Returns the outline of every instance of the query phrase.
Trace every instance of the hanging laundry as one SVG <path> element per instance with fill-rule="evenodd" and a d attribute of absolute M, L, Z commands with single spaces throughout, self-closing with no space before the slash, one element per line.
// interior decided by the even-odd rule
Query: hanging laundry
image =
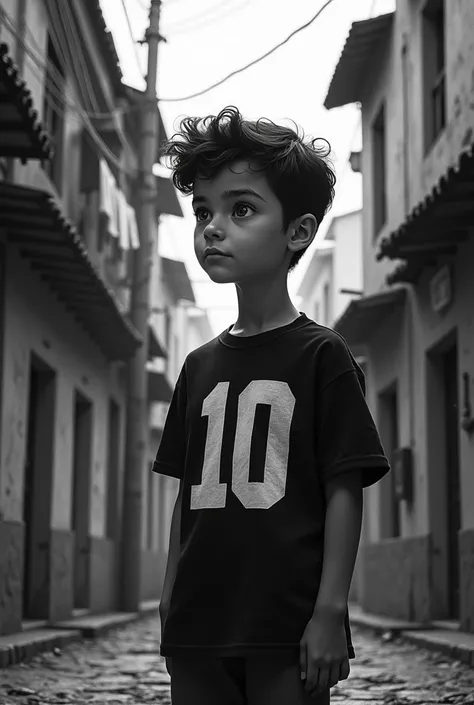
<path fill-rule="evenodd" d="M 137 220 L 135 210 L 132 206 L 128 205 L 128 227 L 130 247 L 135 250 L 139 248 L 140 244 L 138 228 Z"/>
<path fill-rule="evenodd" d="M 100 159 L 100 193 L 99 210 L 108 218 L 107 227 L 107 232 L 114 237 L 118 237 L 119 233 L 117 219 L 117 189 L 115 180 L 105 160 Z"/>
<path fill-rule="evenodd" d="M 128 218 L 128 208 L 129 206 L 122 190 L 117 190 L 118 225 L 119 233 L 119 241 L 121 249 L 125 251 L 130 249 Z"/>

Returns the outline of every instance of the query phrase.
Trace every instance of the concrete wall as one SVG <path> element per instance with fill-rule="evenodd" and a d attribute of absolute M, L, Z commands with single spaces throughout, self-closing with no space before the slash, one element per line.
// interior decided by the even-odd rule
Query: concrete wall
<path fill-rule="evenodd" d="M 375 256 L 379 240 L 401 225 L 407 213 L 430 192 L 437 181 L 458 158 L 462 147 L 472 140 L 474 125 L 474 41 L 471 29 L 474 22 L 474 4 L 463 0 L 449 0 L 446 16 L 446 56 L 447 124 L 426 154 L 424 148 L 422 43 L 421 0 L 398 0 L 392 35 L 388 41 L 383 43 L 367 77 L 362 111 L 363 151 L 362 167 L 363 175 L 364 284 L 366 293 L 372 293 L 380 289 L 388 272 L 392 271 L 396 263 L 386 260 L 376 263 Z M 373 182 L 371 125 L 383 101 L 386 101 L 386 128 L 388 213 L 386 224 L 378 234 L 374 232 L 372 205 Z M 404 74 L 402 62 L 402 47 L 406 44 L 406 83 L 404 89 Z M 404 118 L 404 95 L 406 100 L 406 122 Z"/>
<path fill-rule="evenodd" d="M 412 447 L 414 468 L 414 495 L 412 503 L 402 502 L 400 508 L 401 539 L 382 540 L 382 526 L 386 497 L 383 481 L 366 492 L 366 539 L 363 551 L 363 603 L 367 609 L 406 618 L 424 619 L 447 616 L 447 606 L 446 473 L 441 416 L 442 396 L 431 358 L 450 339 L 458 342 L 459 419 L 462 411 L 462 373 L 469 372 L 471 381 L 471 398 L 474 393 L 474 282 L 472 275 L 474 264 L 474 227 L 468 241 L 460 245 L 455 260 L 445 260 L 452 265 L 454 292 L 452 304 L 441 314 L 432 311 L 428 286 L 435 270 L 428 269 L 415 287 L 409 287 L 405 309 L 391 315 L 368 341 L 368 375 L 369 403 L 376 420 L 380 421 L 379 395 L 393 383 L 397 382 L 399 397 L 399 445 Z M 437 181 L 457 160 L 464 145 L 472 142 L 474 125 L 474 41 L 470 28 L 474 21 L 474 5 L 458 0 L 450 1 L 446 17 L 446 59 L 447 125 L 427 151 L 424 147 L 421 2 L 398 1 L 392 37 L 384 43 L 367 79 L 362 109 L 363 131 L 363 216 L 364 288 L 366 293 L 374 293 L 385 287 L 385 276 L 399 263 L 386 260 L 377 263 L 375 256 L 380 240 L 399 226 L 413 207 L 426 196 Z M 462 628 L 473 630 L 474 574 L 473 540 L 474 438 L 459 426 L 459 463 L 461 476 L 462 526 L 459 536 L 461 595 L 460 623 Z M 373 189 L 371 125 L 383 101 L 386 105 L 387 221 L 380 233 L 375 233 L 373 223 Z M 403 71 L 402 47 L 406 45 L 406 75 Z M 404 120 L 404 99 L 408 118 Z"/>
<path fill-rule="evenodd" d="M 93 404 L 90 504 L 87 532 L 90 538 L 91 563 L 95 562 L 95 549 L 102 558 L 95 564 L 101 566 L 101 571 L 113 571 L 112 552 L 105 550 L 110 562 L 105 561 L 100 542 L 106 542 L 108 405 L 111 396 L 116 402 L 124 419 L 125 391 L 120 381 L 117 366 L 109 364 L 95 345 L 77 325 L 70 314 L 12 245 L 8 251 L 6 286 L 6 306 L 4 322 L 3 397 L 1 429 L 0 517 L 3 522 L 23 523 L 24 477 L 30 359 L 33 353 L 56 373 L 56 407 L 55 411 L 50 528 L 51 532 L 51 594 L 61 595 L 65 612 L 71 609 L 70 581 L 73 540 L 71 524 L 73 475 L 73 419 L 75 390 L 79 391 Z M 95 580 L 90 587 L 91 607 L 102 607 L 109 599 L 107 587 L 111 579 Z M 117 441 L 121 447 L 117 473 L 121 473 L 123 430 Z M 24 557 L 17 554 L 15 559 L 20 565 Z M 91 570 L 91 576 L 97 578 L 97 571 Z M 62 603 L 51 598 L 51 605 Z"/>
<path fill-rule="evenodd" d="M 356 211 L 333 218 L 323 243 L 328 245 L 328 250 L 322 245 L 315 250 L 304 276 L 298 293 L 303 297 L 302 306 L 308 316 L 323 325 L 332 326 L 340 317 L 353 298 L 352 294 L 341 293 L 340 289 L 349 289 L 357 291 L 363 291 L 362 246 L 362 216 L 361 211 Z M 329 288 L 329 314 L 326 320 L 324 309 L 325 288 L 327 284 Z"/>
<path fill-rule="evenodd" d="M 332 322 L 337 321 L 351 301 L 354 299 L 354 295 L 341 293 L 340 289 L 349 289 L 362 292 L 363 285 L 362 240 L 362 211 L 357 211 L 334 218 L 334 235 L 335 247 L 333 257 L 333 270 L 334 282 L 332 314 Z"/>

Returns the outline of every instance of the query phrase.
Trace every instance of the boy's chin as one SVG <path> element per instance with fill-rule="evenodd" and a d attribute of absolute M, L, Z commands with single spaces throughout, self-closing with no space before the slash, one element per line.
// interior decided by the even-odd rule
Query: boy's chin
<path fill-rule="evenodd" d="M 211 272 L 207 271 L 209 278 L 215 283 L 223 283 L 221 284 L 230 283 L 236 282 L 230 273 L 222 271 L 213 271 Z"/>

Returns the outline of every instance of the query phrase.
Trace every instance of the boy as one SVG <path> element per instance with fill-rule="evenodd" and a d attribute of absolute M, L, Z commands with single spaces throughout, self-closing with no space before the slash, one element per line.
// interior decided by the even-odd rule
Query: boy
<path fill-rule="evenodd" d="M 176 187 L 192 197 L 196 220 L 194 243 L 197 260 L 214 283 L 234 282 L 238 299 L 238 317 L 234 325 L 187 357 L 177 382 L 153 470 L 181 480 L 172 519 L 169 554 L 160 607 L 162 626 L 161 650 L 170 673 L 173 705 L 328 705 L 330 688 L 349 675 L 349 658 L 354 658 L 346 605 L 360 536 L 363 488 L 377 481 L 390 469 L 364 397 L 364 376 L 342 337 L 295 310 L 287 290 L 287 277 L 312 241 L 334 195 L 335 176 L 327 160 L 328 151 L 304 140 L 292 130 L 264 120 L 248 122 L 231 106 L 215 117 L 183 119 L 180 132 L 166 144 Z"/>

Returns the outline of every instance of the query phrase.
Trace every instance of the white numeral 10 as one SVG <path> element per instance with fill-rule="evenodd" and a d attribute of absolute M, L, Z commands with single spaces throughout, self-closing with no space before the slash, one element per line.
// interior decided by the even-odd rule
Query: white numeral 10
<path fill-rule="evenodd" d="M 273 380 L 256 380 L 251 382 L 239 396 L 232 469 L 232 491 L 246 509 L 268 509 L 285 496 L 288 461 L 290 430 L 295 404 L 295 399 L 287 383 Z M 191 509 L 216 509 L 226 507 L 227 483 L 219 483 L 219 477 L 226 405 L 229 391 L 229 382 L 220 382 L 206 398 L 203 403 L 202 415 L 209 418 L 205 449 L 201 484 L 191 486 Z M 270 412 L 263 482 L 250 482 L 249 478 L 252 432 L 254 427 L 257 404 L 270 405 Z"/>

